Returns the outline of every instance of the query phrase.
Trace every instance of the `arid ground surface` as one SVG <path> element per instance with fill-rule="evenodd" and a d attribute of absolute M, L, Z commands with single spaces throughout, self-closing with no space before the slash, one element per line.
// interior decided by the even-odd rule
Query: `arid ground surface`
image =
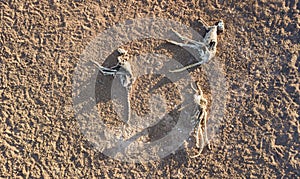
<path fill-rule="evenodd" d="M 7 178 L 181 178 L 185 176 L 193 178 L 300 178 L 300 143 L 299 139 L 300 129 L 299 75 L 300 67 L 299 53 L 300 31 L 300 5 L 298 0 L 251 0 L 247 2 L 233 1 L 167 1 L 163 0 L 125 1 L 58 1 L 54 0 L 44 1 L 8 1 L 0 0 L 0 92 L 1 96 L 0 107 L 0 178 Z M 176 21 L 200 31 L 203 26 L 197 21 L 200 17 L 209 24 L 213 24 L 222 18 L 225 23 L 225 33 L 219 35 L 219 39 L 217 56 L 222 66 L 228 85 L 225 113 L 222 117 L 222 124 L 215 139 L 211 141 L 212 150 L 205 149 L 199 158 L 191 158 L 191 154 L 183 147 L 161 160 L 141 163 L 127 163 L 113 159 L 96 150 L 90 142 L 81 132 L 72 107 L 72 80 L 75 69 L 86 46 L 101 32 L 118 23 L 129 19 L 143 18 L 157 17 Z M 132 54 L 140 54 L 151 51 L 158 45 L 167 52 L 171 45 L 164 42 L 149 39 L 144 41 L 126 45 L 126 49 Z M 143 102 L 143 95 L 136 90 L 131 97 L 133 111 L 142 114 L 147 112 L 147 102 Z M 192 76 L 202 88 L 207 98 L 212 99 L 200 67 L 189 70 Z M 145 77 L 145 82 L 140 79 L 140 84 L 146 84 L 150 79 Z M 180 49 L 178 53 L 187 53 Z M 172 87 L 165 86 L 165 91 Z M 114 122 L 111 117 L 108 122 Z"/>

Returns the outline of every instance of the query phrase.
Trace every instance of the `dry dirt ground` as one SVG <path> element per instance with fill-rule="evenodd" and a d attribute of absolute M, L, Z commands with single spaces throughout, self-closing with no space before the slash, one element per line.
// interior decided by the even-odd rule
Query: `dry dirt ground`
<path fill-rule="evenodd" d="M 115 1 L 59 1 L 55 0 L 43 1 L 28 1 L 0 0 L 0 92 L 1 96 L 0 107 L 0 178 L 175 178 L 181 178 L 185 176 L 192 178 L 294 178 L 300 177 L 300 161 L 299 78 L 300 65 L 299 54 L 300 45 L 299 18 L 299 0 L 251 0 L 247 2 L 237 1 L 191 1 L 179 0 L 173 1 L 157 0 L 129 1 L 125 0 Z M 222 18 L 225 23 L 226 32 L 220 35 L 217 56 L 223 65 L 223 71 L 229 86 L 226 110 L 220 130 L 212 144 L 212 150 L 205 149 L 199 158 L 190 158 L 190 154 L 183 148 L 158 161 L 139 163 L 127 163 L 110 158 L 95 149 L 81 132 L 72 107 L 72 79 L 75 67 L 80 60 L 80 56 L 88 44 L 102 31 L 120 22 L 140 17 L 156 17 L 174 20 L 198 30 L 202 25 L 197 21 L 200 17 L 211 25 Z M 200 67 L 189 71 L 199 81 L 208 98 L 213 98 L 208 91 L 205 80 L 201 80 Z M 151 44 L 160 43 L 148 41 L 132 44 L 136 46 L 134 53 L 151 50 Z M 138 112 L 142 113 L 148 108 L 136 102 L 132 106 Z"/>

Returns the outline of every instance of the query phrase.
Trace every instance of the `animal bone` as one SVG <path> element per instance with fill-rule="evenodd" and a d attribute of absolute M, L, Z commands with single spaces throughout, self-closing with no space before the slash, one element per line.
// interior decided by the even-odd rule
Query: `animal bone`
<path fill-rule="evenodd" d="M 197 103 L 195 115 L 191 117 L 198 120 L 198 125 L 196 133 L 196 147 L 199 148 L 199 151 L 197 155 L 191 157 L 193 158 L 198 157 L 200 154 L 201 156 L 202 151 L 204 148 L 205 144 L 207 144 L 209 149 L 210 149 L 210 144 L 207 135 L 207 100 L 204 98 L 203 93 L 203 92 L 200 87 L 198 91 L 191 83 L 191 85 L 192 89 L 196 92 L 194 95 L 194 103 Z M 201 139 L 200 141 L 199 139 L 199 134 Z M 202 125 L 203 123 L 203 127 Z"/>
<path fill-rule="evenodd" d="M 205 144 L 207 144 L 209 149 L 211 148 L 210 145 L 207 135 L 207 100 L 204 98 L 203 93 L 203 92 L 200 87 L 198 91 L 191 83 L 191 88 L 196 92 L 194 95 L 194 101 L 192 102 L 197 105 L 195 108 L 195 114 L 191 117 L 195 119 L 196 119 L 198 124 L 196 132 L 196 147 L 199 148 L 199 151 L 197 155 L 191 157 L 191 158 L 195 158 L 199 156 L 202 152 L 205 146 Z M 187 107 L 188 105 L 189 107 L 192 103 L 190 104 L 188 104 L 183 107 L 179 108 L 178 111 L 180 111 Z M 200 135 L 200 140 L 199 138 Z"/>
<path fill-rule="evenodd" d="M 121 56 L 119 56 L 117 57 L 118 61 L 118 64 L 117 65 L 110 68 L 104 67 L 97 62 L 92 60 L 91 60 L 104 75 L 110 75 L 117 76 L 120 80 L 122 86 L 126 89 L 127 99 L 127 112 L 128 112 L 126 124 L 130 119 L 131 110 L 130 105 L 130 93 L 132 85 L 132 84 L 134 80 L 132 72 L 131 65 L 128 60 L 125 60 L 121 57 L 125 57 L 123 56 L 127 55 L 127 51 L 121 48 L 119 48 L 118 51 Z"/>
<path fill-rule="evenodd" d="M 190 65 L 189 65 L 179 69 L 174 70 L 170 70 L 170 72 L 181 72 L 188 69 L 202 64 L 207 62 L 212 58 L 214 57 L 216 53 L 217 39 L 217 35 L 222 32 L 224 31 L 224 24 L 222 20 L 220 20 L 216 25 L 212 26 L 207 26 L 205 22 L 203 20 L 203 24 L 204 24 L 207 31 L 207 32 L 204 37 L 202 42 L 200 42 L 190 39 L 187 37 L 183 36 L 177 32 L 173 30 L 174 33 L 182 40 L 187 42 L 188 43 L 184 43 L 176 42 L 171 40 L 167 40 L 167 42 L 177 45 L 184 48 L 189 48 L 195 50 L 196 50 L 196 54 L 199 60 L 200 61 Z"/>

